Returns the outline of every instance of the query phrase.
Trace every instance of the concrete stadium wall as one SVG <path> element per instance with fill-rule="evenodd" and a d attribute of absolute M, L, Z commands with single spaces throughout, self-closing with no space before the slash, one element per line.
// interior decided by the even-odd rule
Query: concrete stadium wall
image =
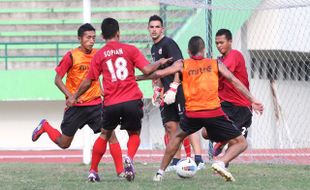
<path fill-rule="evenodd" d="M 33 129 L 37 126 L 41 119 L 46 118 L 52 126 L 60 130 L 60 125 L 62 120 L 65 102 L 63 101 L 0 101 L 0 150 L 22 150 L 59 149 L 54 143 L 52 143 L 46 134 L 42 135 L 36 143 L 32 142 L 31 137 Z M 157 149 L 163 149 L 163 143 L 164 128 L 163 128 L 158 109 L 153 109 L 146 113 L 143 122 L 143 126 L 141 136 L 141 148 L 150 149 L 152 148 Z M 82 149 L 83 145 L 83 136 L 84 132 L 82 130 L 78 130 L 71 146 L 71 149 Z M 117 135 L 123 149 L 127 148 L 126 144 L 128 139 L 127 133 L 124 131 L 117 130 Z M 92 145 L 98 135 L 91 133 Z"/>
<path fill-rule="evenodd" d="M 252 125 L 250 129 L 248 141 L 250 142 L 252 148 L 305 148 L 310 147 L 310 142 L 309 138 L 310 134 L 310 118 L 308 112 L 310 109 L 310 105 L 307 100 L 308 100 L 310 92 L 310 88 L 305 88 L 308 86 L 308 82 L 296 81 L 275 81 L 275 91 L 278 97 L 279 108 L 275 106 L 273 97 L 271 94 L 271 86 L 269 80 L 251 80 L 250 83 L 252 93 L 264 104 L 265 110 L 262 116 L 254 115 Z M 277 109 L 278 109 L 279 116 L 277 119 Z"/>
<path fill-rule="evenodd" d="M 304 88 L 304 83 L 299 81 L 291 82 L 276 82 L 276 91 L 280 98 L 281 114 L 278 120 L 275 116 L 275 109 L 271 93 L 269 81 L 265 80 L 251 80 L 251 90 L 256 97 L 264 103 L 265 111 L 262 117 L 254 114 L 253 123 L 249 132 L 248 140 L 250 144 L 250 149 L 273 148 L 303 148 L 310 147 L 310 139 L 309 141 L 310 132 L 309 128 L 310 124 L 310 117 L 305 113 L 310 110 L 310 106 L 307 102 L 307 96 L 310 92 L 309 88 Z M 33 130 L 39 122 L 41 118 L 46 118 L 54 126 L 59 129 L 62 117 L 64 106 L 64 101 L 1 101 L 0 106 L 0 149 L 4 150 L 13 149 L 60 149 L 52 143 L 45 133 L 35 144 L 31 140 L 31 135 Z M 163 141 L 164 129 L 161 122 L 159 110 L 151 106 L 149 100 L 145 102 L 145 112 L 141 137 L 141 149 L 164 149 Z M 79 129 L 70 149 L 82 149 L 83 145 L 83 132 Z M 126 149 L 127 135 L 124 131 L 118 131 L 117 133 L 123 149 Z M 207 145 L 207 141 L 202 141 L 203 148 L 206 149 Z M 91 134 L 93 143 L 96 138 L 96 135 Z M 283 93 L 293 101 L 283 98 Z M 295 92 L 302 92 L 301 94 Z"/>

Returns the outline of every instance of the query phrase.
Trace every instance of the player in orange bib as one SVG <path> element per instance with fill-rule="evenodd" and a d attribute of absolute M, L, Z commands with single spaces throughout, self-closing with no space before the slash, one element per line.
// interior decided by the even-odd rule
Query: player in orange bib
<path fill-rule="evenodd" d="M 257 113 L 263 113 L 263 106 L 249 91 L 226 67 L 221 61 L 204 58 L 205 48 L 205 44 L 202 38 L 198 36 L 194 36 L 189 40 L 188 48 L 190 59 L 184 60 L 184 64 L 180 61 L 165 69 L 154 72 L 150 78 L 158 78 L 181 70 L 183 78 L 182 84 L 184 89 L 185 101 L 185 110 L 184 117 L 181 118 L 180 127 L 177 132 L 170 141 L 167 147 L 159 169 L 153 179 L 155 181 L 161 181 L 163 177 L 164 172 L 184 138 L 204 127 L 208 133 L 209 139 L 216 141 L 227 141 L 229 145 L 227 150 L 221 158 L 212 164 L 213 169 L 228 181 L 235 181 L 235 180 L 231 173 L 225 167 L 225 165 L 235 158 L 247 148 L 247 143 L 240 131 L 227 117 L 222 110 L 219 97 L 218 96 L 218 89 L 219 73 L 229 81 L 251 102 L 252 102 L 253 108 Z"/>
<path fill-rule="evenodd" d="M 76 93 L 72 95 L 67 99 L 66 104 L 71 107 L 73 105 L 90 89 L 93 81 L 98 81 L 98 79 L 102 74 L 102 85 L 105 91 L 104 96 L 104 103 L 103 122 L 101 128 L 102 133 L 98 139 L 101 143 L 100 151 L 101 155 L 97 155 L 96 159 L 92 159 L 92 165 L 98 165 L 99 161 L 106 151 L 107 144 L 114 132 L 115 128 L 119 125 L 121 130 L 126 130 L 129 137 L 127 143 L 127 155 L 124 159 L 124 164 L 125 176 L 128 181 L 134 181 L 136 173 L 133 161 L 140 144 L 140 134 L 142 125 L 143 109 L 143 103 L 142 101 L 143 95 L 135 79 L 135 68 L 138 68 L 143 74 L 149 74 L 157 69 L 161 65 L 165 64 L 172 59 L 161 59 L 152 64 L 149 63 L 139 49 L 134 46 L 120 42 L 120 30 L 118 21 L 113 18 L 104 18 L 101 24 L 101 30 L 102 36 L 106 43 L 96 54 L 91 61 L 89 72 L 86 78 L 84 79 Z"/>
<path fill-rule="evenodd" d="M 35 129 L 32 135 L 32 141 L 37 141 L 42 134 L 46 132 L 51 140 L 62 149 L 69 148 L 77 130 L 82 128 L 87 124 L 95 133 L 99 133 L 102 125 L 102 105 L 101 90 L 99 81 L 97 80 L 92 83 L 88 91 L 80 97 L 78 101 L 74 106 L 65 108 L 63 120 L 61 124 L 61 133 L 56 129 L 52 127 L 46 119 L 43 119 Z M 77 91 L 81 83 L 86 77 L 90 67 L 90 63 L 97 50 L 93 48 L 95 41 L 95 28 L 89 24 L 84 24 L 78 28 L 78 38 L 80 43 L 80 47 L 74 49 L 66 53 L 66 54 L 56 68 L 55 84 L 62 92 L 65 95 L 66 99 Z M 119 177 L 124 176 L 123 170 L 122 155 L 120 145 L 114 133 L 109 141 L 110 147 L 110 151 L 115 163 L 116 171 Z M 99 181 L 100 179 L 98 173 L 98 165 L 91 167 L 88 179 L 91 181 Z M 93 152 L 93 156 L 102 149 L 99 139 L 94 143 Z M 66 74 L 66 84 L 63 83 L 62 79 Z"/>

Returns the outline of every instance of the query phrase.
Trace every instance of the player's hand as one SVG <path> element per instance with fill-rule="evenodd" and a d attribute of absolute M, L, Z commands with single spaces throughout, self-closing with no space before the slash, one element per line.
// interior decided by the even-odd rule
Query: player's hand
<path fill-rule="evenodd" d="M 154 80 L 153 81 L 153 89 L 154 93 L 152 97 L 152 103 L 155 107 L 159 107 L 162 103 L 163 101 L 161 97 L 162 88 L 158 86 L 156 82 L 158 81 Z"/>
<path fill-rule="evenodd" d="M 259 100 L 254 100 L 252 104 L 252 107 L 256 114 L 262 115 L 264 108 L 263 104 L 258 101 Z"/>
<path fill-rule="evenodd" d="M 164 64 L 172 62 L 173 58 L 171 57 L 169 58 L 162 58 L 158 60 L 158 62 L 160 65 L 164 65 Z"/>
<path fill-rule="evenodd" d="M 77 101 L 74 95 L 70 95 L 70 97 L 69 95 L 66 101 L 66 105 L 69 107 L 72 107 Z"/>
<path fill-rule="evenodd" d="M 169 86 L 170 86 L 170 88 L 164 95 L 164 102 L 169 105 L 170 104 L 174 103 L 175 101 L 177 90 L 177 89 L 180 84 L 176 82 L 172 82 Z"/>

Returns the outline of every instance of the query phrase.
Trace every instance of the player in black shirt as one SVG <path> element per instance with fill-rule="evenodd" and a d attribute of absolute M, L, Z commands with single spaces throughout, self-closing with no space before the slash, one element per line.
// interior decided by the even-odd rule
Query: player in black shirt
<path fill-rule="evenodd" d="M 161 78 L 160 81 L 164 89 L 164 104 L 161 104 L 160 107 L 161 115 L 163 124 L 169 136 L 173 135 L 176 131 L 178 127 L 180 119 L 183 114 L 185 102 L 182 86 L 180 84 L 180 77 L 178 73 Z M 158 60 L 162 58 L 173 58 L 172 62 L 163 65 L 158 69 L 163 69 L 173 64 L 173 62 L 183 58 L 180 48 L 174 40 L 168 37 L 164 36 L 163 31 L 164 29 L 162 20 L 158 15 L 154 15 L 149 18 L 148 28 L 151 37 L 154 43 L 151 49 L 151 54 L 154 61 Z M 195 160 L 200 169 L 205 167 L 204 163 L 201 157 L 201 150 L 200 141 L 198 133 L 195 133 L 191 138 L 195 154 Z M 180 152 L 177 153 L 171 164 L 171 167 L 168 167 L 167 170 L 173 170 L 175 169 L 174 165 L 179 161 L 180 156 Z"/>

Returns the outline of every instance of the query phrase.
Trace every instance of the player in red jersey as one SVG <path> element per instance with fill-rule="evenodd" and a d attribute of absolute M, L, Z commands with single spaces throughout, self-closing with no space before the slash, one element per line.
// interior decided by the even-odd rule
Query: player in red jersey
<path fill-rule="evenodd" d="M 50 125 L 46 119 L 43 119 L 33 133 L 32 138 L 33 141 L 37 141 L 41 134 L 46 132 L 52 141 L 60 147 L 60 148 L 65 149 L 70 146 L 75 134 L 78 129 L 83 127 L 87 124 L 96 133 L 100 132 L 100 129 L 102 121 L 102 104 L 100 84 L 98 80 L 93 82 L 90 88 L 79 100 L 74 106 L 65 109 L 64 116 L 61 126 L 61 133 Z M 62 60 L 56 68 L 55 84 L 63 93 L 66 97 L 70 97 L 74 93 L 75 93 L 83 79 L 86 78 L 90 65 L 91 60 L 97 51 L 93 46 L 95 42 L 95 28 L 89 24 L 84 24 L 78 28 L 78 38 L 81 46 L 66 53 Z M 122 153 L 116 136 L 113 134 L 109 142 L 110 146 L 110 151 L 115 163 L 116 171 L 118 175 L 123 175 Z M 98 169 L 97 167 L 92 180 L 99 181 Z M 62 80 L 66 74 L 66 85 Z"/>
<path fill-rule="evenodd" d="M 155 181 L 161 181 L 163 178 L 164 171 L 173 157 L 183 139 L 187 136 L 203 128 L 207 130 L 210 139 L 216 141 L 227 141 L 229 144 L 227 152 L 217 161 L 212 164 L 212 168 L 227 181 L 235 181 L 235 180 L 231 173 L 225 167 L 225 165 L 242 153 L 247 147 L 247 143 L 245 139 L 241 134 L 240 130 L 236 128 L 232 121 L 227 118 L 221 107 L 220 100 L 218 96 L 218 87 L 219 75 L 223 76 L 235 86 L 247 99 L 253 103 L 253 109 L 258 113 L 263 113 L 263 106 L 248 90 L 226 67 L 220 60 L 210 59 L 204 58 L 205 50 L 205 44 L 202 38 L 198 36 L 194 36 L 190 40 L 188 44 L 189 59 L 185 59 L 183 64 L 180 66 L 176 66 L 177 62 L 163 70 L 159 70 L 150 75 L 156 78 L 180 71 L 182 72 L 182 81 L 185 100 L 185 110 L 184 117 L 181 118 L 180 127 L 177 132 L 172 138 L 167 147 L 159 169 L 153 179 Z"/>
<path fill-rule="evenodd" d="M 101 144 L 97 154 L 93 154 L 91 167 L 96 167 L 106 150 L 106 144 L 112 135 L 115 128 L 119 125 L 121 125 L 121 129 L 128 131 L 129 139 L 127 143 L 128 152 L 125 158 L 125 176 L 128 181 L 133 181 L 135 177 L 135 171 L 133 163 L 134 156 L 136 153 L 140 143 L 141 120 L 143 116 L 143 109 L 142 94 L 135 79 L 135 68 L 141 70 L 143 74 L 148 74 L 157 69 L 162 64 L 168 63 L 167 62 L 172 59 L 162 59 L 152 64 L 150 64 L 139 50 L 134 46 L 126 44 L 120 42 L 120 34 L 118 21 L 112 18 L 107 18 L 102 21 L 101 28 L 103 37 L 106 41 L 106 43 L 96 54 L 92 60 L 90 69 L 87 77 L 81 84 L 78 91 L 67 99 L 67 105 L 71 106 L 78 101 L 79 97 L 82 97 L 87 90 L 91 86 L 92 82 L 98 80 L 99 75 L 103 76 L 102 84 L 104 89 L 104 104 L 102 132 L 100 136 L 97 140 Z"/>
<path fill-rule="evenodd" d="M 251 102 L 242 94 L 228 81 L 224 77 L 220 77 L 219 84 L 219 96 L 221 100 L 221 106 L 226 115 L 231 119 L 240 130 L 243 135 L 247 137 L 248 128 L 249 128 L 252 122 L 252 113 Z M 249 86 L 248 75 L 244 58 L 242 54 L 238 50 L 232 49 L 232 34 L 229 30 L 225 29 L 221 29 L 217 31 L 215 40 L 218 51 L 223 55 L 219 58 L 225 65 L 234 76 L 240 80 L 243 84 L 249 91 Z M 214 146 L 213 151 L 213 155 L 216 156 L 220 154 L 226 142 L 217 142 Z"/>

